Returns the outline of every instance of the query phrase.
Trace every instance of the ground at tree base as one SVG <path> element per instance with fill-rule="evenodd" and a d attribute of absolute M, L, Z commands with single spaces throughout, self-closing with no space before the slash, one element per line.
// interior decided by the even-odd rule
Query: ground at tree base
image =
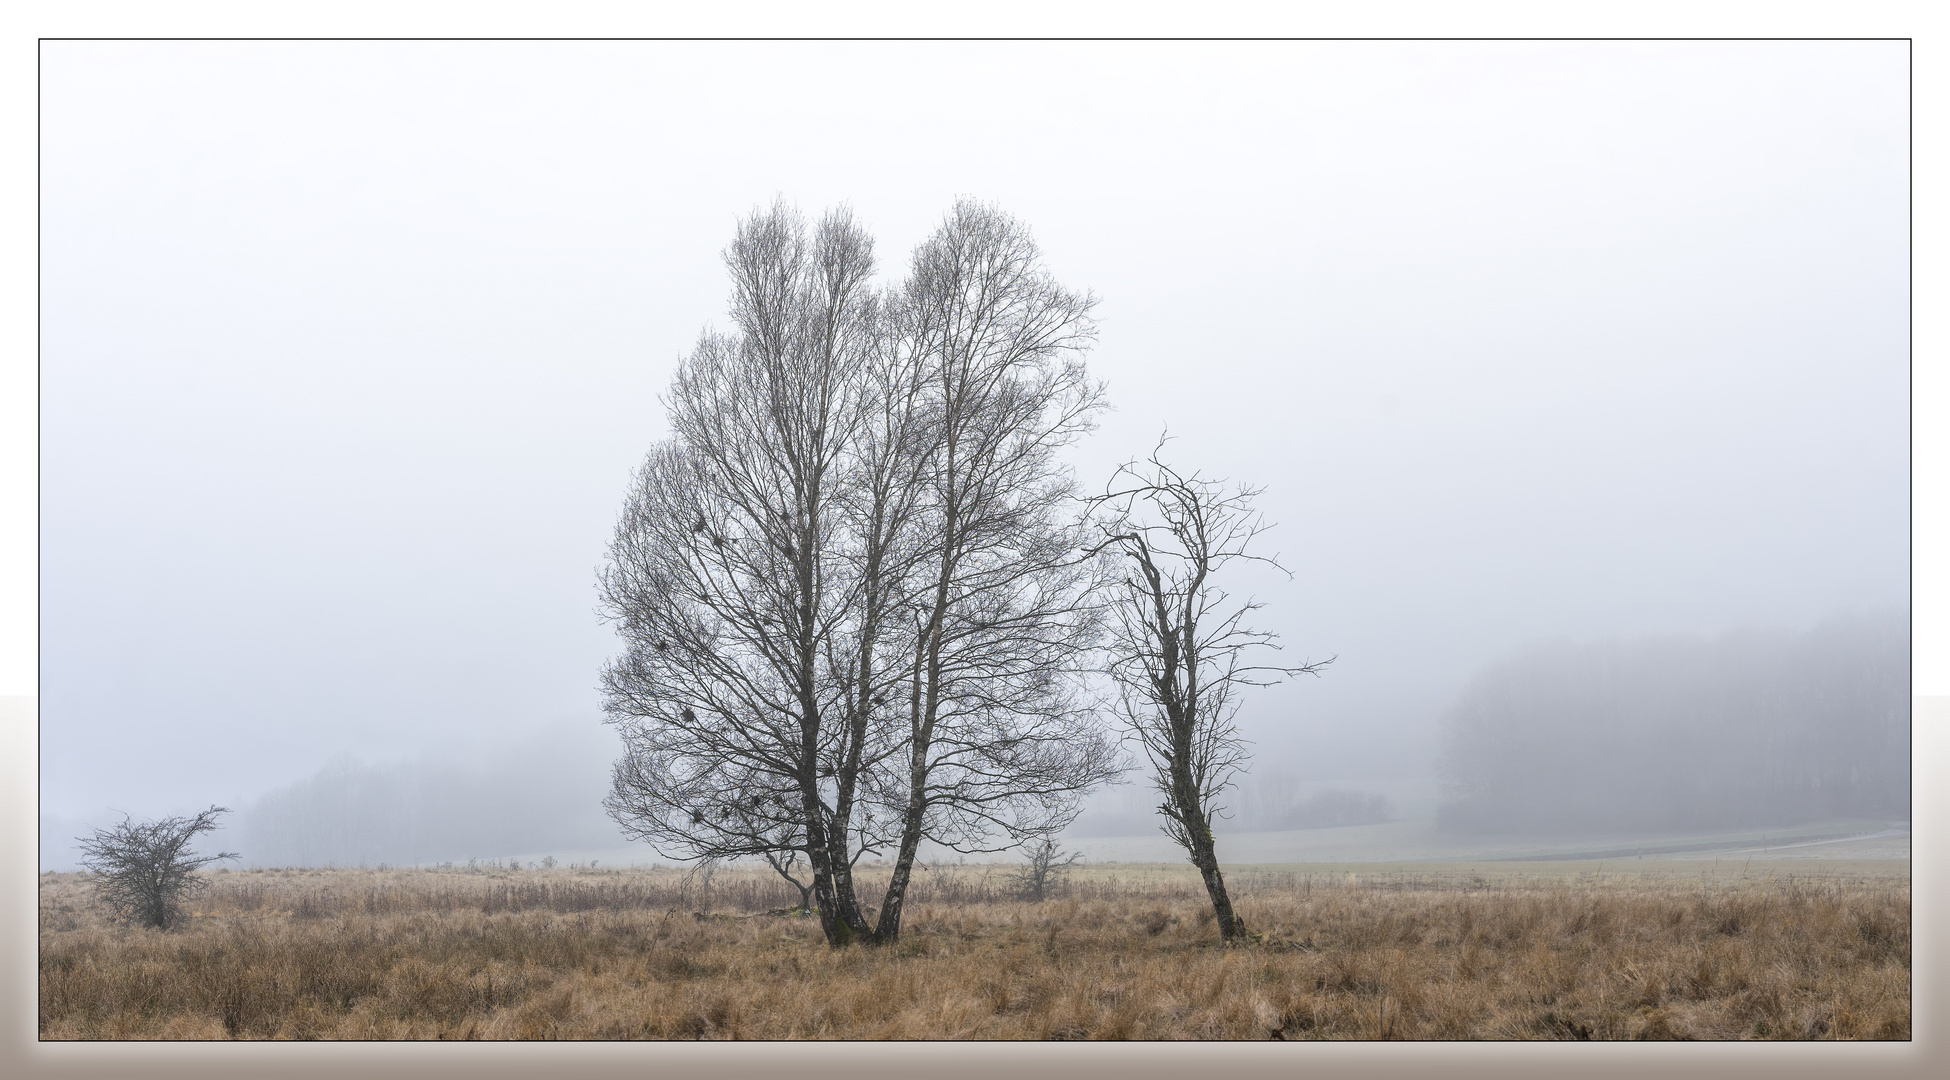
<path fill-rule="evenodd" d="M 779 915 L 798 895 L 766 870 L 723 869 L 707 880 L 671 869 L 275 870 L 214 872 L 182 931 L 161 932 L 109 924 L 77 873 L 41 876 L 38 1028 L 43 1039 L 1897 1039 L 1910 1038 L 1910 889 L 1906 863 L 1880 860 L 1723 865 L 1641 859 L 1632 863 L 1234 867 L 1227 874 L 1255 942 L 1222 948 L 1195 872 L 1190 866 L 1087 866 L 1070 875 L 1058 897 L 1035 905 L 1008 896 L 1008 866 L 937 867 L 920 873 L 900 944 L 828 950 L 814 920 Z"/>

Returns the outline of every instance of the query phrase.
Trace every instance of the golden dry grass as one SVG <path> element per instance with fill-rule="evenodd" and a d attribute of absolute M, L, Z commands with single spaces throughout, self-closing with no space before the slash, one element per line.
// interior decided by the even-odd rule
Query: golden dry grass
<path fill-rule="evenodd" d="M 213 874 L 185 929 L 166 933 L 111 925 L 91 903 L 81 874 L 41 877 L 39 1030 L 44 1039 L 833 1039 L 1303 1039 L 1908 1039 L 1910 1032 L 1909 884 L 1906 877 L 1551 873 L 1532 866 L 1521 873 L 1233 871 L 1236 898 L 1260 944 L 1221 949 L 1190 868 L 1093 867 L 1073 877 L 1066 897 L 1036 905 L 1003 898 L 1000 872 L 942 867 L 919 875 L 904 940 L 897 947 L 827 950 L 811 920 L 762 914 L 797 899 L 764 873 L 729 869 L 704 887 L 672 870 L 249 871 Z"/>

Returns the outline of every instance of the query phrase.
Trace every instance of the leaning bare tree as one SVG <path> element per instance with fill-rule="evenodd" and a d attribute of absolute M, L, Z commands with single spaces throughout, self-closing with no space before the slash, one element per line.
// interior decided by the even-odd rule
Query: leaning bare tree
<path fill-rule="evenodd" d="M 1161 459 L 1163 440 L 1146 461 L 1121 465 L 1097 502 L 1109 512 L 1101 547 L 1121 555 L 1123 572 L 1114 589 L 1116 619 L 1108 667 L 1129 734 L 1142 746 L 1163 801 L 1164 832 L 1185 849 L 1202 876 L 1224 939 L 1229 944 L 1245 934 L 1243 923 L 1234 910 L 1217 860 L 1212 824 L 1219 809 L 1216 800 L 1233 782 L 1247 760 L 1246 745 L 1235 724 L 1241 690 L 1300 674 L 1316 674 L 1334 659 L 1292 666 L 1249 662 L 1254 650 L 1277 650 L 1276 634 L 1247 627 L 1245 618 L 1262 605 L 1235 599 L 1214 580 L 1230 563 L 1253 560 L 1279 568 L 1276 558 L 1248 553 L 1250 542 L 1268 527 L 1250 505 L 1260 490 L 1179 472 Z"/>
<path fill-rule="evenodd" d="M 189 817 L 169 817 L 139 824 L 127 819 L 111 828 L 93 830 L 92 835 L 79 839 L 82 865 L 92 872 L 96 895 L 121 918 L 149 928 L 166 929 L 181 923 L 183 901 L 204 884 L 194 873 L 208 863 L 240 857 L 235 853 L 224 852 L 202 857 L 186 850 L 196 836 L 219 828 L 216 818 L 228 809 L 215 806 Z"/>

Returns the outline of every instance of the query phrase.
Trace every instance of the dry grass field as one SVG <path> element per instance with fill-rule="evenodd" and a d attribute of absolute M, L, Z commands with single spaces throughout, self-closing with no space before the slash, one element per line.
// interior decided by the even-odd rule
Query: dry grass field
<path fill-rule="evenodd" d="M 39 1033 L 45 1039 L 1899 1039 L 1910 1037 L 1910 892 L 1907 874 L 1839 867 L 1820 873 L 1708 871 L 1698 864 L 1646 864 L 1628 873 L 1534 864 L 1503 868 L 1239 868 L 1230 872 L 1242 914 L 1260 942 L 1222 949 L 1190 867 L 1089 866 L 1072 876 L 1062 897 L 1036 905 L 1009 898 L 1001 870 L 941 866 L 919 875 L 901 944 L 828 951 L 811 921 L 772 913 L 798 898 L 767 872 L 721 870 L 708 883 L 671 869 L 260 870 L 213 873 L 185 928 L 165 933 L 106 923 L 78 873 L 40 878 Z"/>

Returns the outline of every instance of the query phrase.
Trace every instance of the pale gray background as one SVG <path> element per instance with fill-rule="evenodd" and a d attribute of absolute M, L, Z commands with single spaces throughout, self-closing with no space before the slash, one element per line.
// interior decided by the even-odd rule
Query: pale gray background
<path fill-rule="evenodd" d="M 723 321 L 725 279 L 716 258 L 739 215 L 781 193 L 812 213 L 844 199 L 878 235 L 886 280 L 958 193 L 995 200 L 1034 226 L 1059 277 L 1104 297 L 1095 369 L 1118 409 L 1074 459 L 1088 483 L 1171 427 L 1179 460 L 1266 485 L 1272 543 L 1298 577 L 1250 583 L 1298 656 L 1341 656 L 1326 678 L 1264 692 L 1244 714 L 1262 755 L 1316 781 L 1428 777 L 1439 714 L 1475 667 L 1538 638 L 1806 625 L 1832 613 L 1908 602 L 1907 53 L 1904 43 L 605 44 L 51 43 L 42 49 L 42 814 L 51 826 L 250 800 L 348 753 L 375 762 L 449 755 L 492 764 L 537 738 L 573 746 L 596 799 L 608 755 L 593 683 L 611 639 L 594 620 L 592 580 L 630 469 L 664 428 L 656 396 L 703 324 Z"/>

